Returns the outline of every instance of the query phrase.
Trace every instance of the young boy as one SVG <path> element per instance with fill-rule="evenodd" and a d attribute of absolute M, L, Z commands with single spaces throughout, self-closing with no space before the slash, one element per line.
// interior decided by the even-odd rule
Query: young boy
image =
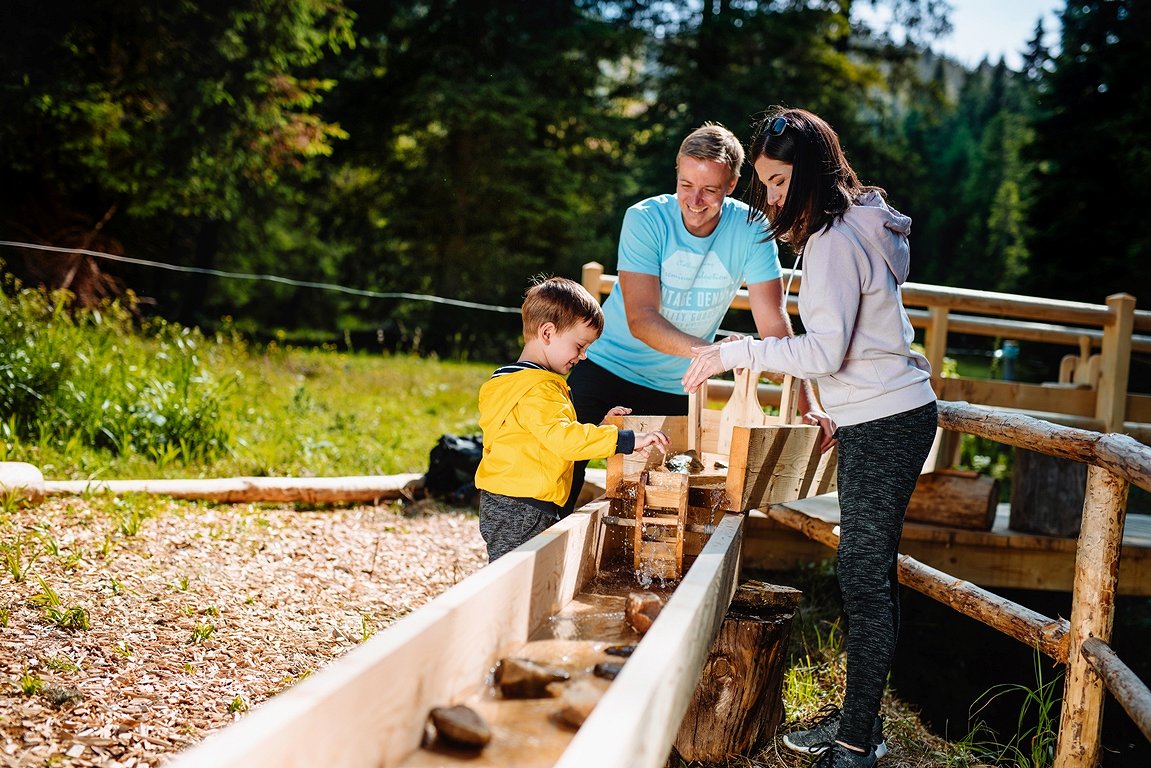
<path fill-rule="evenodd" d="M 605 321 L 598 301 L 578 283 L 564 278 L 553 277 L 536 279 L 526 295 L 521 311 L 525 344 L 518 361 L 498 369 L 479 391 L 480 426 L 483 432 L 483 455 L 476 473 L 476 485 L 480 490 L 480 531 L 486 543 L 490 563 L 533 537 L 557 521 L 570 489 L 574 462 L 634 451 L 648 452 L 650 445 L 668 445 L 668 437 L 661 432 L 635 432 L 610 425 L 579 424 L 564 375 L 586 356 L 586 349 L 601 335 Z M 608 415 L 626 415 L 631 409 L 616 407 Z"/>

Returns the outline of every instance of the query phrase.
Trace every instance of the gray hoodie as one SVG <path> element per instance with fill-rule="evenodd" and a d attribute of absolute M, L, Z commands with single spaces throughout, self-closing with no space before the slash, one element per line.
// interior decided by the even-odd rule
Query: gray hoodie
<path fill-rule="evenodd" d="M 811 235 L 805 247 L 799 310 L 805 333 L 791 338 L 743 339 L 721 345 L 721 359 L 726 367 L 783 372 L 816 381 L 822 405 L 838 425 L 850 425 L 882 418 L 925 405 L 936 398 L 930 384 L 930 367 L 925 357 L 909 349 L 915 334 L 902 304 L 900 286 L 908 277 L 910 261 L 908 238 L 911 219 L 888 206 L 877 192 L 862 195 L 830 229 Z"/>

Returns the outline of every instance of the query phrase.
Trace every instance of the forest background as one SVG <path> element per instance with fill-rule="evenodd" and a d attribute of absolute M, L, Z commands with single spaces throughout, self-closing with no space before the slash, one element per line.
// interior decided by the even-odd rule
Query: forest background
<path fill-rule="evenodd" d="M 113 258 L 7 245 L 0 249 L 2 267 L 28 283 L 69 288 L 87 303 L 130 293 L 141 311 L 210 331 L 224 324 L 257 338 L 328 341 L 498 361 L 518 347 L 520 301 L 529 277 L 540 272 L 578 278 L 581 264 L 595 259 L 614 272 L 617 234 L 625 207 L 646 196 L 674 190 L 674 155 L 682 136 L 705 121 L 721 122 L 746 141 L 755 113 L 776 102 L 816 110 L 837 128 L 862 179 L 886 187 L 893 205 L 913 217 L 913 281 L 1100 303 L 1114 291 L 1150 297 L 1151 193 L 1151 96 L 1143 67 L 1151 52 L 1151 4 L 1134 0 L 1070 1 L 1060 14 L 1059 45 L 1048 49 L 1039 22 L 1018 72 L 997 61 L 969 69 L 931 53 L 930 44 L 948 29 L 947 3 L 939 0 L 697 0 L 693 2 L 560 0 L 188 0 L 179 3 L 12 0 L 0 37 L 0 240 L 86 250 Z M 894 27 L 860 20 L 862 5 L 887 7 Z"/>

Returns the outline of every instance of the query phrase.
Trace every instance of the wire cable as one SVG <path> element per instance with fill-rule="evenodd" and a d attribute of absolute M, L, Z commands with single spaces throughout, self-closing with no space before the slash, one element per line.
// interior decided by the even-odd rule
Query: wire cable
<path fill-rule="evenodd" d="M 0 246 L 85 255 L 119 262 L 180 272 L 204 274 L 223 278 L 270 282 L 297 287 L 312 288 L 370 298 L 395 298 L 436 303 L 472 309 L 517 314 L 521 312 L 521 307 L 508 307 L 406 292 L 386 292 L 355 288 L 331 283 L 299 280 L 276 275 L 241 273 L 205 268 L 176 265 L 83 249 L 52 246 L 4 240 L 0 240 Z"/>

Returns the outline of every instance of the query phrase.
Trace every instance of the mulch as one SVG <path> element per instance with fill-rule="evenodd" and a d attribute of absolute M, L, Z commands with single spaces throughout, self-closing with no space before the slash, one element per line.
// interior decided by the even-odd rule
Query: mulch
<path fill-rule="evenodd" d="M 0 509 L 0 766 L 142 768 L 162 765 L 179 751 L 243 716 L 245 711 L 303 679 L 480 568 L 487 560 L 475 513 L 431 503 L 310 509 L 266 504 L 216 505 L 147 497 L 50 498 L 35 507 Z"/>

